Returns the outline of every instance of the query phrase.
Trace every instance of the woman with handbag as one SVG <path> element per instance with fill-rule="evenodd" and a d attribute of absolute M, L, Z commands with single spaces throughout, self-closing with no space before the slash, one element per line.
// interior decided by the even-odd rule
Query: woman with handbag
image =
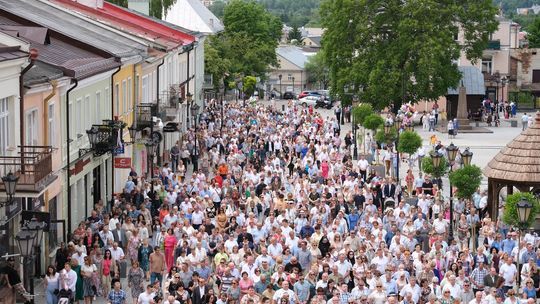
<path fill-rule="evenodd" d="M 47 269 L 47 275 L 46 273 L 45 279 L 47 283 L 46 296 L 47 304 L 57 304 L 58 300 L 57 295 L 59 291 L 59 273 L 56 272 L 56 268 L 54 266 L 50 265 Z"/>
<path fill-rule="evenodd" d="M 97 293 L 97 289 L 95 285 L 94 279 L 94 275 L 97 271 L 96 265 L 92 263 L 90 255 L 84 258 L 84 263 L 81 267 L 81 275 L 83 279 L 83 292 L 84 300 L 85 304 L 91 304 L 93 301 Z"/>

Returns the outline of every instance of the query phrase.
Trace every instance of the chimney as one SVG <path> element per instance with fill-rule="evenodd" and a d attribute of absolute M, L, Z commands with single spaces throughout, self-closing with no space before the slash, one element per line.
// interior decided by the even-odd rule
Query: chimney
<path fill-rule="evenodd" d="M 101 9 L 103 8 L 104 0 L 74 0 L 77 2 L 88 7 L 96 9 L 96 8 Z"/>
<path fill-rule="evenodd" d="M 149 15 L 149 4 L 150 0 L 128 0 L 128 8 L 132 10 L 136 11 L 145 15 Z"/>

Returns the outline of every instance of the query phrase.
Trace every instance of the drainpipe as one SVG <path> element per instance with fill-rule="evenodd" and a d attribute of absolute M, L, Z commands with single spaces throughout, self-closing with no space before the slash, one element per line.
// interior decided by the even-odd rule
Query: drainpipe
<path fill-rule="evenodd" d="M 111 107 L 111 120 L 114 121 L 115 119 L 114 106 L 115 102 L 114 95 L 115 94 L 114 89 L 114 76 L 121 71 L 121 66 L 117 68 L 117 69 L 111 76 L 111 94 L 112 98 Z M 111 155 L 111 201 L 113 200 L 114 192 L 114 184 L 115 180 L 114 167 L 114 152 L 112 152 Z M 112 205 L 111 207 L 110 211 L 111 209 L 112 211 Z"/>
<path fill-rule="evenodd" d="M 23 129 L 24 127 L 24 74 L 30 70 L 33 67 L 38 56 L 38 52 L 37 49 L 30 49 L 29 57 L 30 61 L 28 65 L 21 71 L 19 78 L 19 93 L 20 103 L 19 112 L 20 125 Z M 21 166 L 20 170 L 23 175 L 25 170 L 24 165 L 24 133 L 21 128 L 20 135 L 20 143 L 21 149 L 20 153 L 21 162 Z"/>
<path fill-rule="evenodd" d="M 44 109 L 43 114 L 44 128 L 44 132 L 45 136 L 43 137 L 47 140 L 44 141 L 46 146 L 50 143 L 51 139 L 47 136 L 49 130 L 48 129 L 48 114 L 49 116 L 48 102 L 56 93 L 58 82 L 55 80 L 51 80 L 50 83 L 52 87 L 52 90 L 50 94 L 44 98 L 43 103 L 43 107 Z"/>
<path fill-rule="evenodd" d="M 66 91 L 66 97 L 66 139 L 66 143 L 67 175 L 67 201 L 66 203 L 68 211 L 67 224 L 68 228 L 67 231 L 72 231 L 72 213 L 71 194 L 70 177 L 71 179 L 70 164 L 71 160 L 70 155 L 70 127 L 69 129 L 70 123 L 69 108 L 70 94 L 78 85 L 78 80 L 75 78 L 73 78 L 74 85 Z M 66 232 L 66 241 L 68 238 L 67 234 L 71 232 Z"/>

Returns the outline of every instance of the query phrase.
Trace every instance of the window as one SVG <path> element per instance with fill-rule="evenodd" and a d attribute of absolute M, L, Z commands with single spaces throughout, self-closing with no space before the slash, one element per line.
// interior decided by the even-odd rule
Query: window
<path fill-rule="evenodd" d="M 119 85 L 120 84 L 116 83 L 114 89 L 114 96 L 116 107 L 116 114 L 119 115 L 120 113 L 120 106 L 119 89 Z"/>
<path fill-rule="evenodd" d="M 492 74 L 492 60 L 491 58 L 485 59 L 486 58 L 482 59 L 482 73 Z"/>
<path fill-rule="evenodd" d="M 48 143 L 49 145 L 54 147 L 56 144 L 56 138 L 55 131 L 56 133 L 54 120 L 55 114 L 55 108 L 54 103 L 52 103 L 48 105 L 48 123 Z"/>
<path fill-rule="evenodd" d="M 0 155 L 5 155 L 9 146 L 10 131 L 9 120 L 9 98 L 2 98 L 0 101 Z"/>
<path fill-rule="evenodd" d="M 91 103 L 90 99 L 90 95 L 86 95 L 84 101 L 83 114 L 82 116 L 83 120 L 82 129 L 80 130 L 80 134 L 86 134 L 86 129 L 90 129 L 90 127 L 93 121 L 92 116 Z"/>
<path fill-rule="evenodd" d="M 97 91 L 96 93 L 95 104 L 95 109 L 94 122 L 95 124 L 99 124 L 101 116 L 102 116 L 101 111 L 101 91 Z"/>
<path fill-rule="evenodd" d="M 146 75 L 142 77 L 142 103 L 146 103 L 149 102 L 149 91 L 148 76 Z"/>
<path fill-rule="evenodd" d="M 102 108 L 104 112 L 105 113 L 101 116 L 104 117 L 109 117 L 113 114 L 111 113 L 109 113 L 108 110 L 110 107 L 108 109 L 107 104 L 111 104 L 109 102 L 109 100 L 112 100 L 112 98 L 109 93 L 109 87 L 106 87 L 105 90 L 105 95 L 104 93 L 105 99 L 104 97 L 105 102 L 105 106 L 103 107 Z"/>
<path fill-rule="evenodd" d="M 133 106 L 132 105 L 133 98 L 132 100 L 133 91 L 134 89 L 132 85 L 132 81 L 131 77 L 129 78 L 128 79 L 128 84 L 127 88 L 128 94 L 128 108 L 127 110 L 128 112 L 132 110 Z"/>
<path fill-rule="evenodd" d="M 126 80 L 123 80 L 122 83 L 122 103 L 123 107 L 122 112 L 118 111 L 120 112 L 118 113 L 126 113 L 128 108 L 127 105 L 127 85 Z"/>
<path fill-rule="evenodd" d="M 83 132 L 81 131 L 83 128 L 83 113 L 82 108 L 83 110 L 82 99 L 80 98 L 78 99 L 77 99 L 75 107 L 76 117 L 75 133 L 77 137 L 76 138 L 80 137 L 78 136 Z"/>
<path fill-rule="evenodd" d="M 25 144 L 30 146 L 34 146 L 38 145 L 38 134 L 37 117 L 38 113 L 37 109 L 33 109 L 26 112 L 25 123 L 26 121 L 26 131 Z"/>
<path fill-rule="evenodd" d="M 540 70 L 533 70 L 532 77 L 532 83 L 540 83 Z"/>
<path fill-rule="evenodd" d="M 140 95 L 139 97 L 140 91 L 139 92 L 140 82 L 140 75 L 137 74 L 135 78 L 134 91 L 134 97 L 132 106 L 132 110 L 134 109 L 135 105 L 139 103 L 140 101 Z"/>
<path fill-rule="evenodd" d="M 289 80 L 287 81 L 292 81 L 293 77 L 292 74 L 288 74 L 287 79 Z"/>

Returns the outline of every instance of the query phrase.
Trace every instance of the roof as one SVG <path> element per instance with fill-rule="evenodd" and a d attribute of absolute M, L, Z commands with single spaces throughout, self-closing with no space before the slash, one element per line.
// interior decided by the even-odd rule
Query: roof
<path fill-rule="evenodd" d="M 16 59 L 23 58 L 28 56 L 28 53 L 20 50 L 20 46 L 9 46 L 2 44 L 0 44 L 0 62 L 2 62 Z"/>
<path fill-rule="evenodd" d="M 93 47 L 100 49 L 119 57 L 126 58 L 136 56 L 145 56 L 147 47 L 144 45 L 113 31 L 104 30 L 103 27 L 56 7 L 50 3 L 40 0 L 0 0 L 0 15 L 6 16 L 6 12 L 20 17 L 29 21 L 27 25 L 37 24 Z"/>
<path fill-rule="evenodd" d="M 27 40 L 30 44 L 30 46 L 38 51 L 38 60 L 61 70 L 68 76 L 81 79 L 113 69 L 121 65 L 116 61 L 114 57 L 110 56 L 107 58 L 96 54 L 83 48 L 61 40 L 51 35 L 46 28 L 40 27 L 36 27 L 36 29 L 31 29 L 27 26 L 20 26 L 20 28 L 11 22 L 7 26 L 2 22 L 6 19 L 0 18 L 0 29 L 9 29 L 9 33 L 14 33 L 14 37 L 19 37 Z M 35 33 L 41 33 L 36 36 Z M 32 40 L 37 39 L 37 41 Z"/>
<path fill-rule="evenodd" d="M 33 67 L 24 74 L 23 78 L 23 82 L 25 86 L 30 86 L 36 84 L 42 83 L 63 77 L 63 72 L 59 69 L 47 64 L 42 62 L 36 61 Z"/>
<path fill-rule="evenodd" d="M 277 54 L 288 61 L 297 66 L 301 69 L 304 69 L 305 65 L 305 64 L 308 60 L 309 57 L 303 52 L 301 48 L 294 46 L 279 46 L 276 50 Z"/>
<path fill-rule="evenodd" d="M 540 184 L 540 113 L 537 111 L 534 124 L 522 132 L 502 149 L 488 164 L 484 169 L 484 173 L 488 178 L 511 181 L 518 183 L 531 183 Z"/>
<path fill-rule="evenodd" d="M 152 42 L 158 44 L 167 50 L 171 50 L 183 45 L 188 44 L 195 41 L 195 37 L 157 22 L 142 15 L 135 14 L 129 10 L 105 1 L 102 8 L 95 8 L 87 6 L 71 0 L 49 0 L 49 1 L 81 14 L 92 19 L 142 38 Z"/>
<path fill-rule="evenodd" d="M 197 32 L 208 34 L 214 34 L 223 31 L 224 27 L 222 23 L 208 8 L 204 6 L 200 0 L 178 0 L 165 12 L 163 20 Z"/>
<path fill-rule="evenodd" d="M 458 68 L 462 75 L 462 78 L 459 85 L 454 88 L 449 88 L 446 95 L 459 95 L 459 87 L 462 82 L 465 87 L 468 95 L 485 95 L 484 77 L 480 69 L 476 67 L 472 66 L 459 66 Z"/>
<path fill-rule="evenodd" d="M 312 41 L 318 45 L 316 46 L 321 46 L 321 36 L 307 36 L 309 37 L 305 37 L 311 40 Z"/>

